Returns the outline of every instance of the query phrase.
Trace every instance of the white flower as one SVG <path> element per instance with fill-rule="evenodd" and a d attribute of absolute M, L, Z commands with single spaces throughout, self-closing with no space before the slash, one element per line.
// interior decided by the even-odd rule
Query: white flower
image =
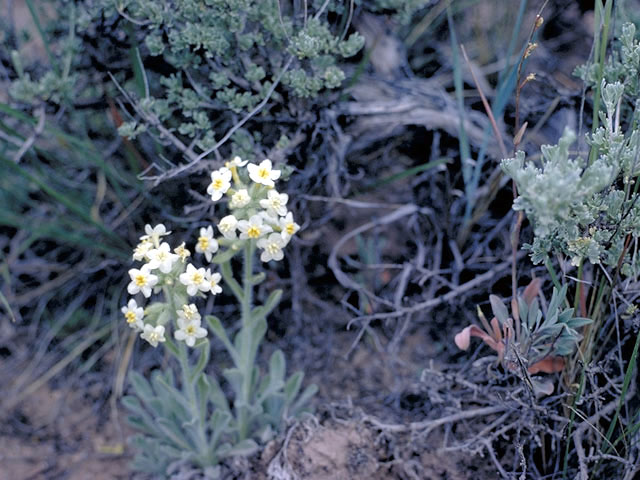
<path fill-rule="evenodd" d="M 272 187 L 274 186 L 274 180 L 277 180 L 281 174 L 281 170 L 273 170 L 271 160 L 265 159 L 258 165 L 251 163 L 247 167 L 251 180 L 257 183 Z"/>
<path fill-rule="evenodd" d="M 124 315 L 128 325 L 135 330 L 142 330 L 144 325 L 142 321 L 144 314 L 144 309 L 141 307 L 139 307 L 134 299 L 130 299 L 127 305 L 121 308 L 121 310 Z"/>
<path fill-rule="evenodd" d="M 201 320 L 201 316 L 196 308 L 195 304 L 188 304 L 190 305 L 184 304 L 181 309 L 176 311 L 178 315 L 179 319 L 182 319 L 187 322 L 199 321 Z"/>
<path fill-rule="evenodd" d="M 151 241 L 153 245 L 158 245 L 160 237 L 168 235 L 172 232 L 171 231 L 167 231 L 165 226 L 163 224 L 159 224 L 154 227 L 146 223 L 145 228 L 146 235 L 141 236 L 140 239 L 142 241 Z"/>
<path fill-rule="evenodd" d="M 230 205 L 229 203 L 230 208 L 241 208 L 247 205 L 251 201 L 251 197 L 248 193 L 247 189 L 241 189 L 232 194 Z"/>
<path fill-rule="evenodd" d="M 179 341 L 184 341 L 189 347 L 193 347 L 197 339 L 207 337 L 207 330 L 201 327 L 201 323 L 200 318 L 189 320 L 183 317 L 177 319 L 179 329 L 174 332 L 175 339 Z"/>
<path fill-rule="evenodd" d="M 153 347 L 157 347 L 159 342 L 165 342 L 166 340 L 164 336 L 165 331 L 165 327 L 161 325 L 154 327 L 150 324 L 145 324 L 144 327 L 143 332 L 140 336 L 144 339 L 148 341 Z"/>
<path fill-rule="evenodd" d="M 269 190 L 268 194 L 266 199 L 260 200 L 260 205 L 266 210 L 269 215 L 276 216 L 283 216 L 287 214 L 287 210 L 286 205 L 289 198 L 287 194 L 281 194 L 274 190 Z"/>
<path fill-rule="evenodd" d="M 150 267 L 147 265 L 143 265 L 141 269 L 131 269 L 128 271 L 131 281 L 127 288 L 129 294 L 133 295 L 140 292 L 146 297 L 150 297 L 153 288 L 158 281 L 158 277 L 150 273 Z"/>
<path fill-rule="evenodd" d="M 208 282 L 206 281 L 205 270 L 204 268 L 200 268 L 196 269 L 192 264 L 188 264 L 187 267 L 186 272 L 180 274 L 179 279 L 181 283 L 187 287 L 187 293 L 192 296 L 196 294 L 199 290 L 204 292 L 208 291 L 210 287 Z"/>
<path fill-rule="evenodd" d="M 173 250 L 179 256 L 180 260 L 184 263 L 187 257 L 189 257 L 191 254 L 189 250 L 185 248 L 185 242 L 184 242 Z"/>
<path fill-rule="evenodd" d="M 153 243 L 149 239 L 145 239 L 140 242 L 135 248 L 133 252 L 133 259 L 137 261 L 146 261 L 148 252 L 153 248 Z"/>
<path fill-rule="evenodd" d="M 254 215 L 248 220 L 240 220 L 238 223 L 238 229 L 241 233 L 240 234 L 240 239 L 255 239 L 259 238 L 268 233 L 272 231 L 271 227 L 263 223 L 263 218 L 259 215 Z"/>
<path fill-rule="evenodd" d="M 171 253 L 169 244 L 167 242 L 163 242 L 159 247 L 149 251 L 147 255 L 149 259 L 148 265 L 150 269 L 158 269 L 163 273 L 169 273 L 172 269 L 174 263 L 178 260 L 179 256 L 175 253 Z"/>
<path fill-rule="evenodd" d="M 245 166 L 248 162 L 247 160 L 243 161 L 241 159 L 239 156 L 235 156 L 229 163 L 228 161 L 226 165 L 228 168 L 235 167 L 241 167 Z"/>
<path fill-rule="evenodd" d="M 260 258 L 262 262 L 267 262 L 271 260 L 275 260 L 277 261 L 282 260 L 283 256 L 282 248 L 287 244 L 279 233 L 272 233 L 269 237 L 258 240 L 257 245 L 259 248 L 263 249 Z"/>
<path fill-rule="evenodd" d="M 281 229 L 281 236 L 287 243 L 290 239 L 300 228 L 298 224 L 294 222 L 292 213 L 288 212 L 285 217 L 279 218 L 279 226 Z"/>
<path fill-rule="evenodd" d="M 208 227 L 200 229 L 200 235 L 196 247 L 196 251 L 200 253 L 204 253 L 206 260 L 210 263 L 212 256 L 212 254 L 218 251 L 219 246 L 217 241 L 213 237 L 213 229 L 210 225 Z"/>
<path fill-rule="evenodd" d="M 216 272 L 212 274 L 208 268 L 205 273 L 206 279 L 209 283 L 209 290 L 212 295 L 216 295 L 222 292 L 222 289 L 219 284 L 221 280 L 221 274 Z"/>
<path fill-rule="evenodd" d="M 217 227 L 224 237 L 231 240 L 236 239 L 236 229 L 238 221 L 234 215 L 227 215 L 221 219 Z"/>
<path fill-rule="evenodd" d="M 230 183 L 232 176 L 231 172 L 228 168 L 224 167 L 211 173 L 211 183 L 208 188 L 207 192 L 211 197 L 212 201 L 216 201 L 220 199 L 225 192 L 230 188 Z"/>
<path fill-rule="evenodd" d="M 273 216 L 265 210 L 262 210 L 257 213 L 262 217 L 264 223 L 265 222 L 272 227 L 277 226 L 279 225 L 278 218 L 277 216 Z"/>

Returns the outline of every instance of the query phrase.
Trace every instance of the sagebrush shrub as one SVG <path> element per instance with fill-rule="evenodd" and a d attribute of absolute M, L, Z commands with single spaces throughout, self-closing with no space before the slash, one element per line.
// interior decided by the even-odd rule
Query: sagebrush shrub
<path fill-rule="evenodd" d="M 542 146 L 542 164 L 525 163 L 525 153 L 519 150 L 515 157 L 503 160 L 502 168 L 516 183 L 519 195 L 514 204 L 514 210 L 524 210 L 534 226 L 534 239 L 532 245 L 524 245 L 530 250 L 534 263 L 542 263 L 551 252 L 567 255 L 576 266 L 584 259 L 593 264 L 603 264 L 613 268 L 619 265 L 624 275 L 638 274 L 640 264 L 634 245 L 640 234 L 640 204 L 638 200 L 640 165 L 640 135 L 638 123 L 640 112 L 637 96 L 640 59 L 640 44 L 635 38 L 635 27 L 631 24 L 624 24 L 618 49 L 605 66 L 600 91 L 605 111 L 599 113 L 601 125 L 585 137 L 590 149 L 588 155 L 572 153 L 571 148 L 576 139 L 576 134 L 567 128 L 556 146 Z M 594 66 L 584 66 L 576 70 L 590 87 L 597 77 Z"/>

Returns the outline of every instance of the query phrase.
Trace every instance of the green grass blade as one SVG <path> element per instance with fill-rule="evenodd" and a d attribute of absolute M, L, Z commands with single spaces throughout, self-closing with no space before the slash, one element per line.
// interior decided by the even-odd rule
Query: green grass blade
<path fill-rule="evenodd" d="M 451 41 L 455 93 L 459 116 L 458 131 L 461 165 L 466 192 L 465 193 L 467 199 L 465 217 L 466 219 L 471 213 L 472 207 L 472 203 L 471 199 L 475 197 L 475 187 L 470 181 L 472 173 L 470 162 L 471 158 L 471 154 L 470 147 L 464 125 L 464 112 L 463 89 L 462 68 L 460 59 L 458 42 L 451 8 L 447 6 L 447 18 Z"/>
<path fill-rule="evenodd" d="M 507 63 L 504 69 L 499 72 L 498 77 L 498 86 L 503 84 L 504 77 L 510 69 L 514 69 L 517 65 L 517 61 L 513 66 L 509 66 L 508 60 L 512 57 L 518 38 L 521 33 L 522 24 L 525 12 L 526 12 L 527 0 L 521 0 L 520 5 L 514 26 L 512 32 L 511 38 L 507 50 L 506 55 Z"/>
<path fill-rule="evenodd" d="M 632 354 L 625 375 L 622 388 L 615 413 L 606 434 L 606 439 L 610 440 L 618 420 L 622 407 L 625 402 L 632 376 L 637 362 L 638 352 L 640 345 L 640 331 L 637 336 Z M 609 453 L 610 448 L 607 444 L 607 447 L 603 453 Z M 622 430 L 624 436 L 624 427 Z"/>
<path fill-rule="evenodd" d="M 374 190 L 378 188 L 415 175 L 449 162 L 449 159 L 445 158 L 441 158 L 421 165 L 416 166 L 401 172 L 388 176 L 366 187 L 364 191 Z"/>
<path fill-rule="evenodd" d="M 7 171 L 12 171 L 32 182 L 39 187 L 40 190 L 67 208 L 86 222 L 95 226 L 111 240 L 116 244 L 125 249 L 130 248 L 121 238 L 103 224 L 93 219 L 88 211 L 86 211 L 82 208 L 71 198 L 54 189 L 44 178 L 36 174 L 0 155 L 0 163 L 5 166 Z"/>
<path fill-rule="evenodd" d="M 595 10 L 594 35 L 594 63 L 597 64 L 597 77 L 593 99 L 592 130 L 592 134 L 596 131 L 599 125 L 599 114 L 601 98 L 601 85 L 604 74 L 604 64 L 606 60 L 606 50 L 608 42 L 609 29 L 613 4 L 613 0 L 606 0 L 604 7 L 601 0 L 596 0 Z M 589 156 L 589 164 L 594 162 L 598 155 L 598 149 L 592 147 Z M 600 30 L 602 24 L 602 30 Z"/>
<path fill-rule="evenodd" d="M 129 53 L 136 87 L 136 91 L 140 98 L 149 98 L 149 87 L 146 73 L 139 50 L 137 46 L 130 47 Z"/>
<path fill-rule="evenodd" d="M 0 291 L 0 302 L 4 307 L 11 319 L 14 323 L 16 322 L 16 318 L 10 305 L 8 301 L 4 295 Z"/>

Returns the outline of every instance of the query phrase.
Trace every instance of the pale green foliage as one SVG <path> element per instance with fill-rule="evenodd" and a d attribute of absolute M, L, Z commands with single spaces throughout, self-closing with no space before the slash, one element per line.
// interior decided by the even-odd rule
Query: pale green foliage
<path fill-rule="evenodd" d="M 315 19 L 315 8 L 308 11 L 309 18 L 304 22 L 292 16 L 287 2 L 280 2 L 256 0 L 130 0 L 124 3 L 119 0 L 101 0 L 105 10 L 118 7 L 120 11 L 144 25 L 139 31 L 151 55 L 160 57 L 179 72 L 158 78 L 162 89 L 154 89 L 152 101 L 147 104 L 148 111 L 164 122 L 179 118 L 177 132 L 184 137 L 198 139 L 198 146 L 204 149 L 214 143 L 213 123 L 220 118 L 218 111 L 227 109 L 236 113 L 251 111 L 263 99 L 291 56 L 295 59 L 280 81 L 296 97 L 315 97 L 324 89 L 333 89 L 340 86 L 346 75 L 338 65 L 340 59 L 352 56 L 362 48 L 363 38 L 354 33 L 342 41 L 323 15 Z"/>
<path fill-rule="evenodd" d="M 40 15 L 43 27 L 43 43 L 51 46 L 49 62 L 30 60 L 17 51 L 13 57 L 14 69 L 19 78 L 12 81 L 9 90 L 13 100 L 34 106 L 45 101 L 70 107 L 77 101 L 93 101 L 100 95 L 121 99 L 124 92 L 128 95 L 125 103 L 136 105 L 137 113 L 117 107 L 123 122 L 119 129 L 121 135 L 133 139 L 145 132 L 156 139 L 155 145 L 144 142 L 145 154 L 157 154 L 158 144 L 167 145 L 163 131 L 169 130 L 182 144 L 187 145 L 197 154 L 212 147 L 242 118 L 267 99 L 264 108 L 277 122 L 280 114 L 285 119 L 277 132 L 268 128 L 261 129 L 263 136 L 248 143 L 246 135 L 231 137 L 231 153 L 250 156 L 272 148 L 282 133 L 293 135 L 295 128 L 289 118 L 332 100 L 331 91 L 341 88 L 347 79 L 345 62 L 362 50 L 364 39 L 352 28 L 353 12 L 368 11 L 390 16 L 405 24 L 421 9 L 427 7 L 429 0 L 378 0 L 372 1 L 310 0 L 303 2 L 287 0 L 141 0 L 42 0 L 56 16 Z M 123 90 L 117 93 L 111 81 L 103 74 L 97 83 L 94 64 L 113 74 Z M 163 150 L 162 155 L 170 159 L 170 154 Z M 184 152 L 177 141 L 172 143 Z"/>
<path fill-rule="evenodd" d="M 129 413 L 128 422 L 139 432 L 129 440 L 137 451 L 132 467 L 137 470 L 156 475 L 166 475 L 170 463 L 181 461 L 206 467 L 214 465 L 228 456 L 249 454 L 257 450 L 258 445 L 253 438 L 240 439 L 237 418 L 222 389 L 215 378 L 200 371 L 185 380 L 192 383 L 188 387 L 177 382 L 169 368 L 164 371 L 156 370 L 149 381 L 133 370 L 129 375 L 133 395 L 125 396 L 122 401 Z M 282 352 L 276 350 L 270 359 L 268 372 L 261 372 L 254 366 L 255 381 L 260 380 L 260 384 L 254 384 L 254 395 L 246 409 L 250 412 L 252 424 L 261 426 L 250 432 L 259 441 L 268 441 L 280 427 L 283 418 L 294 418 L 304 411 L 309 399 L 315 392 L 315 386 L 308 387 L 301 395 L 302 373 L 298 372 L 285 381 L 286 364 Z M 195 406 L 184 392 L 185 388 L 192 388 L 198 401 Z M 237 369 L 224 369 L 225 378 L 234 379 L 238 377 Z M 205 355 L 205 348 L 209 348 L 207 344 L 197 349 L 201 355 Z"/>
<path fill-rule="evenodd" d="M 613 170 L 603 159 L 599 159 L 587 168 L 585 160 L 579 157 L 570 159 L 569 147 L 575 139 L 575 134 L 567 129 L 556 146 L 542 146 L 542 164 L 540 168 L 530 163 L 525 165 L 524 152 L 518 152 L 515 158 L 505 159 L 502 163 L 503 170 L 515 180 L 519 194 L 513 206 L 514 210 L 523 210 L 534 223 L 535 240 L 533 246 L 534 262 L 538 263 L 546 257 L 546 251 L 551 248 L 563 250 L 567 254 L 574 253 L 570 245 L 582 239 L 582 233 L 597 219 L 600 202 L 593 197 L 611 183 Z M 590 251 L 590 260 L 596 264 L 599 260 L 599 256 Z"/>
<path fill-rule="evenodd" d="M 595 264 L 603 263 L 613 268 L 622 262 L 624 273 L 629 274 L 640 266 L 632 251 L 625 249 L 625 242 L 640 236 L 640 205 L 638 201 L 638 176 L 640 172 L 638 120 L 638 105 L 633 94 L 637 89 L 640 48 L 633 38 L 635 30 L 632 24 L 623 26 L 621 48 L 623 63 L 613 61 L 608 64 L 601 87 L 601 94 L 604 112 L 600 112 L 601 124 L 587 139 L 591 149 L 591 162 L 569 151 L 576 135 L 567 129 L 556 146 L 543 146 L 541 165 L 525 164 L 524 152 L 518 152 L 514 158 L 502 160 L 502 168 L 516 183 L 519 195 L 514 204 L 514 210 L 524 210 L 534 227 L 535 238 L 532 245 L 525 245 L 531 250 L 533 262 L 539 263 L 545 260 L 550 252 L 561 253 L 570 257 L 576 266 L 584 258 Z M 592 77 L 586 74 L 587 84 Z"/>
<path fill-rule="evenodd" d="M 590 319 L 579 317 L 574 317 L 574 308 L 560 308 L 565 301 L 567 290 L 566 283 L 559 292 L 554 287 L 552 296 L 545 314 L 542 310 L 537 297 L 526 298 L 522 295 L 518 295 L 517 300 L 520 323 L 520 336 L 514 339 L 518 352 L 528 364 L 532 365 L 550 356 L 567 356 L 574 352 L 577 344 L 582 337 L 576 330 L 582 326 L 591 323 Z M 491 295 L 490 299 L 493 313 L 498 320 L 501 327 L 508 326 L 513 329 L 513 318 L 509 316 L 508 309 L 497 296 Z M 509 359 L 509 350 L 504 357 Z"/>
<path fill-rule="evenodd" d="M 11 96 L 17 100 L 37 103 L 50 100 L 57 103 L 62 103 L 72 97 L 75 85 L 76 78 L 72 75 L 65 78 L 60 76 L 53 71 L 49 71 L 37 80 L 33 80 L 29 72 L 23 75 L 11 85 L 10 92 Z"/>
<path fill-rule="evenodd" d="M 619 82 L 623 84 L 626 94 L 632 97 L 637 97 L 639 90 L 639 81 L 637 73 L 640 66 L 640 42 L 635 38 L 636 30 L 634 23 L 623 24 L 619 38 L 619 48 L 613 51 L 609 57 L 604 69 L 604 78 L 608 84 Z M 598 65 L 594 64 L 586 64 L 576 68 L 574 73 L 584 81 L 588 87 L 592 87 L 597 83 Z"/>
<path fill-rule="evenodd" d="M 344 61 L 359 52 L 365 43 L 363 37 L 349 28 L 347 8 L 336 16 L 336 8 L 341 2 L 305 2 L 258 0 L 89 0 L 78 2 L 67 0 L 46 0 L 54 16 L 41 14 L 43 43 L 51 46 L 48 62 L 29 60 L 19 51 L 13 54 L 13 69 L 19 78 L 12 81 L 9 91 L 13 100 L 34 105 L 45 101 L 69 106 L 81 99 L 93 100 L 106 92 L 96 87 L 95 63 L 112 74 L 128 95 L 127 102 L 136 105 L 138 116 L 117 108 L 125 123 L 120 128 L 121 135 L 132 138 L 146 131 L 156 138 L 162 137 L 157 126 L 161 124 L 183 143 L 201 151 L 210 148 L 244 115 L 256 108 L 271 93 L 265 110 L 275 106 L 288 119 L 291 115 L 287 112 L 289 101 L 295 100 L 297 112 L 313 108 L 318 96 L 341 87 L 345 80 Z M 266 137 L 249 150 L 233 143 L 232 149 L 235 154 L 252 154 L 273 147 L 282 132 L 274 133 L 268 127 Z M 111 81 L 102 74 L 100 83 L 106 83 L 109 98 L 118 98 Z"/>
<path fill-rule="evenodd" d="M 566 283 L 559 291 L 554 288 L 551 300 L 548 304 L 542 296 L 542 309 L 538 298 L 541 294 L 540 289 L 540 279 L 533 279 L 521 295 L 511 301 L 512 312 L 495 294 L 489 297 L 494 317 L 488 322 L 478 306 L 478 312 L 483 328 L 473 324 L 465 328 L 456 335 L 455 340 L 457 347 L 465 351 L 469 348 L 471 337 L 479 337 L 498 354 L 498 361 L 509 370 L 519 372 L 533 390 L 539 393 L 550 394 L 549 384 L 541 382 L 530 376 L 539 372 L 552 373 L 562 370 L 564 363 L 562 357 L 571 355 L 582 337 L 577 329 L 592 322 L 589 318 L 574 317 L 574 308 L 561 308 L 565 301 L 567 290 Z"/>

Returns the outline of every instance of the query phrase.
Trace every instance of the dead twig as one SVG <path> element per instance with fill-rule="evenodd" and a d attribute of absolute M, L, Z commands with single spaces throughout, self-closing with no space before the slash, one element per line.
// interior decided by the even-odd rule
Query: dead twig
<path fill-rule="evenodd" d="M 345 287 L 360 292 L 364 293 L 373 298 L 377 297 L 371 292 L 370 292 L 362 285 L 353 280 L 346 274 L 342 271 L 338 264 L 337 255 L 341 247 L 350 239 L 374 227 L 387 224 L 392 223 L 404 217 L 420 211 L 419 207 L 412 204 L 408 204 L 392 212 L 377 219 L 367 223 L 353 230 L 341 238 L 333 247 L 329 256 L 328 265 L 339 283 Z"/>
<path fill-rule="evenodd" d="M 422 431 L 426 433 L 438 427 L 449 423 L 453 423 L 481 416 L 486 416 L 506 411 L 508 407 L 505 404 L 500 406 L 486 407 L 463 411 L 458 413 L 442 417 L 436 419 L 417 422 L 411 422 L 407 424 L 388 424 L 381 422 L 374 417 L 367 415 L 363 416 L 363 421 L 367 422 L 379 429 L 394 432 L 405 432 L 409 431 L 413 432 Z"/>
<path fill-rule="evenodd" d="M 39 106 L 36 110 L 36 114 L 38 118 L 38 122 L 33 132 L 23 143 L 19 150 L 15 154 L 12 159 L 15 164 L 19 163 L 21 159 L 31 147 L 39 135 L 41 135 L 44 130 L 46 117 L 45 106 Z"/>
<path fill-rule="evenodd" d="M 510 262 L 503 262 L 492 269 L 459 286 L 442 296 L 424 301 L 408 307 L 401 308 L 391 312 L 385 312 L 353 318 L 349 323 L 350 326 L 353 322 L 360 321 L 369 322 L 374 320 L 394 318 L 436 307 L 442 304 L 453 300 L 465 292 L 498 277 L 498 275 L 509 268 L 511 264 Z"/>

